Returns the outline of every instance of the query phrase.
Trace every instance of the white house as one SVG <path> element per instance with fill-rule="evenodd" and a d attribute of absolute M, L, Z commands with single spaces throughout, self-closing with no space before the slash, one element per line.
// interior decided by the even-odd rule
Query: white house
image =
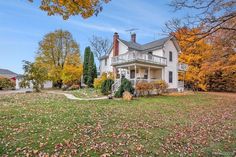
<path fill-rule="evenodd" d="M 137 82 L 141 81 L 145 81 L 150 82 L 158 80 L 163 80 L 167 82 L 169 86 L 169 89 L 182 90 L 183 88 L 183 82 L 178 82 L 178 73 L 186 71 L 187 65 L 183 64 L 179 64 L 178 57 L 181 51 L 177 42 L 175 38 L 171 36 L 164 38 L 142 45 L 136 42 L 136 33 L 131 34 L 131 41 L 126 41 L 120 38 L 119 37 L 118 33 L 114 33 L 113 40 L 113 44 L 108 54 L 101 57 L 100 60 L 100 73 L 108 72 L 112 72 L 116 73 L 116 77 L 115 84 L 114 88 L 118 88 L 120 84 L 120 78 L 124 77 L 130 80 L 134 86 Z"/>

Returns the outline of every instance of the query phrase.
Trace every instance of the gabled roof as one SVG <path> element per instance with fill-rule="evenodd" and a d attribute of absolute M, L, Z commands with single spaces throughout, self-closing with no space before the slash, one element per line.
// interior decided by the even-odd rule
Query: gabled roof
<path fill-rule="evenodd" d="M 171 36 L 167 37 L 151 42 L 143 45 L 142 46 L 143 50 L 146 50 L 154 48 L 162 48 L 166 42 L 172 38 Z"/>
<path fill-rule="evenodd" d="M 164 44 L 168 41 L 172 39 L 174 40 L 174 44 L 178 51 L 180 51 L 180 49 L 173 36 L 170 36 L 156 40 L 152 42 L 141 45 L 141 44 L 130 41 L 127 41 L 120 38 L 118 40 L 124 44 L 130 49 L 132 50 L 136 50 L 141 52 L 144 51 L 144 52 L 150 50 L 159 49 L 163 48 Z M 109 52 L 109 53 L 101 57 L 100 60 L 103 59 L 108 58 L 109 55 L 111 51 L 111 48 Z"/>
<path fill-rule="evenodd" d="M 142 49 L 142 45 L 139 44 L 131 41 L 126 41 L 122 39 L 117 39 L 119 40 L 129 48 L 137 50 L 141 50 Z"/>
<path fill-rule="evenodd" d="M 6 77 L 9 78 L 15 77 L 19 74 L 17 74 L 9 70 L 5 69 L 0 69 L 0 76 Z"/>
<path fill-rule="evenodd" d="M 173 38 L 172 36 L 168 36 L 170 37 L 166 37 L 152 42 L 148 43 L 142 45 L 131 41 L 126 41 L 122 39 L 118 39 L 123 43 L 130 49 L 132 49 L 140 51 L 144 51 L 152 49 L 156 49 L 157 47 L 157 49 L 162 48 L 167 41 Z"/>

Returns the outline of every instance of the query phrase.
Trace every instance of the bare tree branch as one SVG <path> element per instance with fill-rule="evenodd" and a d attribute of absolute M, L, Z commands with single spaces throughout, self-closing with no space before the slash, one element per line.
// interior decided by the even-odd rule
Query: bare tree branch
<path fill-rule="evenodd" d="M 214 34 L 215 33 L 221 30 L 226 30 L 236 35 L 236 9 L 235 11 L 236 5 L 236 1 L 234 0 L 172 0 L 170 6 L 174 8 L 174 11 L 184 10 L 188 9 L 195 10 L 196 13 L 191 15 L 186 16 L 186 18 L 180 19 L 173 19 L 169 21 L 165 24 L 165 28 L 163 31 L 167 33 L 175 32 L 181 28 L 186 27 L 191 28 L 195 28 L 199 27 L 202 28 L 202 32 L 197 34 L 193 34 L 191 35 L 196 35 L 199 37 L 199 41 L 200 40 Z"/>
<path fill-rule="evenodd" d="M 109 53 L 109 50 L 111 46 L 111 43 L 109 39 L 108 41 L 108 39 L 97 36 L 95 36 L 93 35 L 91 39 L 89 41 L 93 52 L 97 59 L 101 58 L 100 57 Z"/>

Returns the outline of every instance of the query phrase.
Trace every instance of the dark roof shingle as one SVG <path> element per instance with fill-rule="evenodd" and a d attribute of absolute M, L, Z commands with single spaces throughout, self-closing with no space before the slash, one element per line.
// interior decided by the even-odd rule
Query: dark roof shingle
<path fill-rule="evenodd" d="M 143 51 L 155 48 L 160 48 L 164 45 L 166 41 L 170 40 L 172 37 L 171 36 L 167 37 L 151 42 L 146 44 L 140 45 L 142 44 L 140 44 L 129 41 L 129 42 L 122 39 L 118 39 L 128 47 L 131 49 L 137 50 L 139 51 Z"/>

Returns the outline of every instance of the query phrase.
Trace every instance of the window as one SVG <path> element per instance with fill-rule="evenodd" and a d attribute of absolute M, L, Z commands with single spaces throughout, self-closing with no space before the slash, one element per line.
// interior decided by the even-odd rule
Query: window
<path fill-rule="evenodd" d="M 169 71 L 169 83 L 173 83 L 173 72 L 171 71 Z"/>
<path fill-rule="evenodd" d="M 107 66 L 107 59 L 105 59 L 105 66 Z"/>
<path fill-rule="evenodd" d="M 135 78 L 135 70 L 130 70 L 130 78 L 133 79 Z"/>
<path fill-rule="evenodd" d="M 171 62 L 173 60 L 173 56 L 171 55 L 173 55 L 171 50 L 170 52 L 169 50 L 169 61 Z"/>
<path fill-rule="evenodd" d="M 148 52 L 148 59 L 151 60 L 152 60 L 153 56 L 152 58 L 153 52 Z"/>

